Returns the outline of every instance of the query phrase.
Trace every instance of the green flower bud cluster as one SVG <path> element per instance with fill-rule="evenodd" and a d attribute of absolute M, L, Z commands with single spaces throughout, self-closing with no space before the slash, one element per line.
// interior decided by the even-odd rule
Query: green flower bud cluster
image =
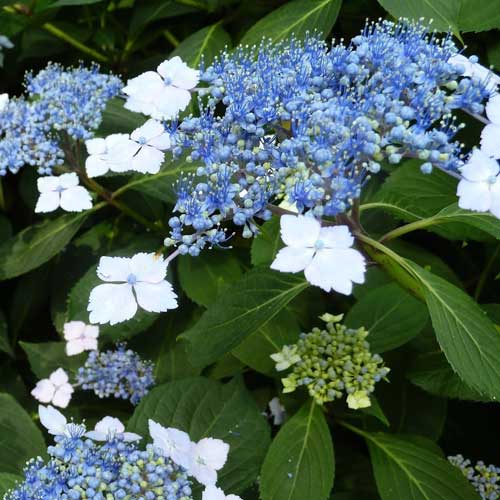
<path fill-rule="evenodd" d="M 369 343 L 365 340 L 369 332 L 363 328 L 350 329 L 341 323 L 342 315 L 336 316 L 325 314 L 320 318 L 326 322 L 326 329 L 315 328 L 309 333 L 302 333 L 296 345 L 282 347 L 282 351 L 271 356 L 276 363 L 276 369 L 280 371 L 293 366 L 293 370 L 287 377 L 282 379 L 285 393 L 292 392 L 301 386 L 307 387 L 309 393 L 319 405 L 341 398 L 345 392 L 349 407 L 355 409 L 370 406 L 369 394 L 374 391 L 376 383 L 388 375 L 389 369 L 383 365 L 383 359 L 377 354 L 371 354 Z"/>

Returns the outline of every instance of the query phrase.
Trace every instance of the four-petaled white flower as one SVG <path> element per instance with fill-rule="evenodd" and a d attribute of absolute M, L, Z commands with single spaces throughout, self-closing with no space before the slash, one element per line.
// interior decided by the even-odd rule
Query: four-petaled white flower
<path fill-rule="evenodd" d="M 73 387 L 69 383 L 69 378 L 65 371 L 61 368 L 59 368 L 50 375 L 49 378 L 40 380 L 31 392 L 32 396 L 39 401 L 43 403 L 51 403 L 55 406 L 63 408 L 67 407 L 71 399 L 73 391 Z"/>
<path fill-rule="evenodd" d="M 105 138 L 96 138 L 90 139 L 85 142 L 88 154 L 85 165 L 86 170 L 88 177 L 95 177 L 103 175 L 110 171 L 117 173 L 122 173 L 131 169 L 131 164 L 133 156 L 137 149 L 136 144 L 130 140 L 129 134 L 117 133 L 109 135 Z"/>
<path fill-rule="evenodd" d="M 469 160 L 461 169 L 462 178 L 457 187 L 458 204 L 460 208 L 481 212 L 490 212 L 498 218 L 500 218 L 500 188 L 499 167 L 497 161 L 489 156 L 479 149 L 475 149 L 472 154 Z"/>
<path fill-rule="evenodd" d="M 321 227 L 320 222 L 313 217 L 303 216 L 283 215 L 280 221 L 282 239 L 287 246 L 280 250 L 270 267 L 278 271 L 295 273 L 303 271 L 308 282 L 328 292 L 333 290 L 346 295 L 351 294 L 353 283 L 364 283 L 365 259 L 359 251 L 350 248 L 353 244 L 354 240 L 347 226 Z"/>
<path fill-rule="evenodd" d="M 475 78 L 483 83 L 489 92 L 495 92 L 500 84 L 500 77 L 484 66 L 460 54 L 456 54 L 447 61 L 454 66 L 460 66 L 464 68 L 463 76 Z"/>
<path fill-rule="evenodd" d="M 186 469 L 189 469 L 191 462 L 191 454 L 192 444 L 188 434 L 180 430 L 173 428 L 165 428 L 153 420 L 149 420 L 149 431 L 150 435 L 153 440 L 153 445 L 163 456 L 171 458 L 172 461 Z"/>
<path fill-rule="evenodd" d="M 57 435 L 61 435 L 69 436 L 68 428 L 68 424 L 67 420 L 63 414 L 50 405 L 46 406 L 39 405 L 38 410 L 40 421 L 42 425 L 46 428 L 49 434 L 57 436 Z"/>
<path fill-rule="evenodd" d="M 355 410 L 370 407 L 371 405 L 370 399 L 368 393 L 365 391 L 357 391 L 348 395 L 347 400 L 348 407 Z"/>
<path fill-rule="evenodd" d="M 7 93 L 4 93 L 0 94 L 0 112 L 2 112 L 7 106 L 9 102 L 9 96 Z"/>
<path fill-rule="evenodd" d="M 219 488 L 214 485 L 209 485 L 204 489 L 202 496 L 202 500 L 243 500 L 239 496 L 231 494 L 226 496 L 224 492 L 221 488 Z"/>
<path fill-rule="evenodd" d="M 95 441 L 107 441 L 119 436 L 123 441 L 130 442 L 137 441 L 143 438 L 140 435 L 129 432 L 125 432 L 125 428 L 122 422 L 117 418 L 106 416 L 96 424 L 94 430 L 86 433 L 85 436 Z"/>
<path fill-rule="evenodd" d="M 77 355 L 85 351 L 93 350 L 97 350 L 98 346 L 99 327 L 95 325 L 88 325 L 81 321 L 72 321 L 64 324 L 63 330 L 64 332 L 64 337 L 66 341 L 66 354 L 69 356 Z"/>
<path fill-rule="evenodd" d="M 37 181 L 38 188 L 40 195 L 35 208 L 35 212 L 40 213 L 45 213 L 53 211 L 60 207 L 64 210 L 70 212 L 78 212 L 92 208 L 92 200 L 88 191 L 83 187 L 79 185 L 79 180 L 76 173 L 67 173 L 57 176 L 39 177 Z"/>
<path fill-rule="evenodd" d="M 274 397 L 269 401 L 268 405 L 270 413 L 273 418 L 273 424 L 277 426 L 281 425 L 284 421 L 286 412 L 285 408 L 278 397 Z"/>
<path fill-rule="evenodd" d="M 276 367 L 275 367 L 277 371 L 282 371 L 287 369 L 294 364 L 300 361 L 300 357 L 297 353 L 297 349 L 298 349 L 296 345 L 291 346 L 285 345 L 280 352 L 270 355 L 271 359 L 276 362 Z"/>
<path fill-rule="evenodd" d="M 191 458 L 190 465 L 188 469 L 188 473 L 193 476 L 197 481 L 206 486 L 211 485 L 215 485 L 217 481 L 217 471 L 223 467 L 227 460 L 229 449 L 229 445 L 220 439 L 208 438 L 203 438 L 197 443 L 191 443 Z"/>
<path fill-rule="evenodd" d="M 481 133 L 481 150 L 489 156 L 496 159 L 500 159 L 500 94 L 497 94 L 491 97 L 486 105 L 486 114 L 491 123 L 484 127 Z"/>
<path fill-rule="evenodd" d="M 151 312 L 164 312 L 177 307 L 177 297 L 170 283 L 165 280 L 167 269 L 167 263 L 161 256 L 157 256 L 153 253 L 138 253 L 131 258 L 102 256 L 97 269 L 97 274 L 100 279 L 109 283 L 99 285 L 91 291 L 88 307 L 91 323 L 109 323 L 113 325 L 132 318 L 136 313 L 139 305 L 142 309 Z"/>
<path fill-rule="evenodd" d="M 164 126 L 159 122 L 151 118 L 143 125 L 132 132 L 130 138 L 136 145 L 136 150 L 132 158 L 131 165 L 131 169 L 143 173 L 149 173 L 154 174 L 159 172 L 160 167 L 164 160 L 164 155 L 163 151 L 169 149 L 171 145 L 170 136 L 165 130 Z"/>
<path fill-rule="evenodd" d="M 187 107 L 191 98 L 191 90 L 199 83 L 199 71 L 189 67 L 177 56 L 162 63 L 157 67 L 157 71 L 148 71 L 128 81 L 122 91 L 129 96 L 125 104 L 126 108 L 135 112 L 139 112 L 157 119 L 169 119 L 173 118 Z"/>

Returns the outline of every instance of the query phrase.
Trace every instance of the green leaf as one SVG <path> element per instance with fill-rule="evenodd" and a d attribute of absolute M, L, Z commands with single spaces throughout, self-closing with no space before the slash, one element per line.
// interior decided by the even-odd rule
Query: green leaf
<path fill-rule="evenodd" d="M 65 342 L 49 342 L 33 343 L 21 341 L 20 345 L 25 352 L 28 358 L 32 372 L 40 379 L 48 377 L 51 373 L 59 368 L 63 368 L 70 373 L 76 373 L 79 367 L 83 366 L 88 353 L 84 353 L 74 356 L 67 356 L 65 350 Z"/>
<path fill-rule="evenodd" d="M 0 280 L 6 280 L 21 275 L 39 267 L 53 257 L 67 245 L 89 215 L 90 211 L 65 215 L 52 220 L 46 220 L 41 223 L 27 228 L 0 245 Z"/>
<path fill-rule="evenodd" d="M 260 228 L 260 233 L 253 239 L 251 249 L 251 261 L 253 266 L 268 265 L 273 261 L 281 245 L 280 228 L 280 217 L 272 217 L 269 221 L 265 222 Z"/>
<path fill-rule="evenodd" d="M 23 478 L 20 476 L 15 474 L 0 472 L 0 499 L 10 490 L 14 488 L 16 484 L 22 482 Z"/>
<path fill-rule="evenodd" d="M 285 345 L 292 344 L 297 341 L 300 333 L 300 327 L 294 315 L 289 311 L 285 309 L 280 312 L 270 321 L 261 328 L 252 334 L 240 343 L 236 348 L 232 350 L 232 354 L 245 364 L 255 370 L 266 375 L 277 376 L 278 374 L 275 369 L 275 363 L 270 357 L 270 355 L 279 351 Z"/>
<path fill-rule="evenodd" d="M 156 387 L 140 402 L 129 423 L 128 430 L 144 435 L 148 435 L 148 418 L 163 425 L 178 428 L 187 432 L 194 441 L 207 437 L 219 438 L 227 442 L 230 446 L 228 461 L 219 474 L 220 487 L 233 493 L 239 493 L 252 484 L 258 475 L 260 467 L 270 441 L 270 429 L 252 397 L 240 382 L 234 380 L 228 384 L 223 385 L 207 378 L 198 377 L 175 381 Z"/>
<path fill-rule="evenodd" d="M 419 355 L 415 357 L 406 375 L 411 382 L 422 389 L 432 394 L 443 397 L 457 399 L 477 401 L 488 401 L 489 399 L 481 394 L 477 391 L 467 386 L 453 370 L 443 353 L 439 352 L 431 352 Z"/>
<path fill-rule="evenodd" d="M 144 123 L 144 117 L 139 113 L 135 113 L 124 108 L 124 100 L 117 97 L 116 98 L 110 99 L 107 104 L 102 116 L 102 121 L 96 134 L 103 137 L 114 133 L 129 133 Z"/>
<path fill-rule="evenodd" d="M 188 351 L 192 363 L 196 366 L 206 366 L 241 343 L 246 338 L 263 327 L 295 297 L 309 286 L 303 278 L 294 275 L 274 272 L 267 269 L 257 268 L 245 274 L 241 281 L 227 288 L 208 309 L 197 323 L 180 337 L 188 341 Z"/>
<path fill-rule="evenodd" d="M 198 257 L 194 258 L 190 256 L 179 256 L 178 267 L 179 280 L 182 288 L 191 300 L 206 307 L 213 303 L 221 290 L 240 279 L 242 275 L 242 266 L 240 262 L 234 254 L 225 250 L 214 250 L 210 251 L 206 251 Z"/>
<path fill-rule="evenodd" d="M 104 0 L 58 0 L 51 4 L 51 8 L 52 7 L 73 6 L 86 5 L 98 3 L 102 2 Z"/>
<path fill-rule="evenodd" d="M 39 455 L 44 455 L 46 449 L 44 440 L 40 431 L 33 422 L 30 417 L 26 412 L 13 397 L 7 394 L 0 394 L 0 433 L 2 446 L 0 448 L 0 471 L 16 474 L 20 474 L 26 462 L 30 459 Z"/>
<path fill-rule="evenodd" d="M 214 59 L 225 47 L 231 48 L 231 39 L 228 33 L 222 27 L 220 23 L 217 23 L 199 30 L 182 41 L 179 45 L 170 55 L 170 57 L 179 56 L 191 67 L 198 68 L 202 59 L 207 67 L 211 64 Z"/>
<path fill-rule="evenodd" d="M 321 407 L 310 400 L 289 420 L 285 423 L 273 441 L 266 456 L 261 472 L 260 493 L 262 500 L 302 500 L 306 499 L 323 500 L 328 498 L 333 485 L 335 466 L 332 439 Z"/>
<path fill-rule="evenodd" d="M 421 332 L 428 320 L 428 315 L 425 305 L 405 291 L 396 284 L 392 283 L 372 290 L 355 303 L 346 316 L 345 321 L 350 328 L 359 328 L 364 326 L 369 332 L 368 340 L 372 352 L 381 353 L 398 347 L 406 343 Z"/>
<path fill-rule="evenodd" d="M 4 315 L 2 311 L 0 311 L 0 350 L 8 354 L 12 357 L 14 357 L 14 353 L 9 340 L 7 324 Z"/>
<path fill-rule="evenodd" d="M 177 198 L 174 189 L 175 183 L 182 174 L 188 174 L 196 171 L 199 166 L 193 163 L 189 163 L 184 160 L 178 160 L 164 163 L 159 173 L 152 175 L 140 175 L 134 176 L 130 182 L 119 190 L 120 193 L 130 190 L 138 191 L 157 199 L 169 203 L 175 203 Z"/>
<path fill-rule="evenodd" d="M 341 5 L 341 0 L 294 0 L 289 2 L 277 9 L 258 21 L 243 37 L 241 41 L 241 45 L 250 45 L 259 44 L 262 38 L 270 39 L 275 43 L 288 38 L 293 34 L 300 39 L 304 38 L 308 31 L 316 31 L 324 37 L 328 35 L 336 21 Z"/>
<path fill-rule="evenodd" d="M 399 500 L 403 499 L 426 500 L 477 500 L 478 496 L 474 489 L 462 473 L 439 454 L 433 452 L 431 448 L 422 445 L 419 441 L 400 435 L 381 433 L 369 433 L 356 429 L 355 431 L 366 439 L 370 454 L 377 487 L 382 500 Z"/>

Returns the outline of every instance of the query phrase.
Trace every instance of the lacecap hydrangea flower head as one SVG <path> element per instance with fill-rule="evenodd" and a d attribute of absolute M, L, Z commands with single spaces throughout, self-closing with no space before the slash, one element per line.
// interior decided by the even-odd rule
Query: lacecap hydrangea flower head
<path fill-rule="evenodd" d="M 350 408 L 355 409 L 371 406 L 369 395 L 374 392 L 376 383 L 385 378 L 389 371 L 378 354 L 372 354 L 369 349 L 369 343 L 365 340 L 369 333 L 364 328 L 350 329 L 341 323 L 342 315 L 337 316 L 326 314 L 320 317 L 326 323 L 325 329 L 315 328 L 310 333 L 302 333 L 297 343 L 292 346 L 284 346 L 281 352 L 270 355 L 277 364 L 275 369 L 282 371 L 292 368 L 290 374 L 282 380 L 284 393 L 292 392 L 302 386 L 306 387 L 310 396 L 320 405 L 347 396 L 347 403 Z"/>

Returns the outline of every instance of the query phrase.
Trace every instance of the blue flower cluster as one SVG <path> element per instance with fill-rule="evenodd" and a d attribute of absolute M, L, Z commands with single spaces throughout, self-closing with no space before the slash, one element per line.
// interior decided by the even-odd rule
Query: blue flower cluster
<path fill-rule="evenodd" d="M 117 349 L 113 351 L 91 351 L 83 367 L 79 368 L 77 375 L 77 384 L 85 390 L 92 390 L 99 398 L 111 397 L 128 400 L 135 405 L 147 394 L 150 388 L 155 382 L 153 372 L 154 366 L 152 362 L 142 360 L 137 353 L 127 348 L 125 344 L 117 344 Z"/>
<path fill-rule="evenodd" d="M 117 95 L 123 83 L 116 76 L 99 73 L 99 69 L 96 65 L 86 68 L 82 66 L 66 69 L 57 64 L 50 64 L 36 75 L 27 74 L 25 84 L 27 93 L 26 97 L 12 98 L 0 112 L 0 175 L 4 175 L 9 171 L 15 173 L 24 165 L 37 166 L 39 174 L 50 174 L 53 167 L 64 162 L 65 150 L 71 146 L 69 142 L 88 139 L 101 122 L 102 114 L 108 100 Z"/>
<path fill-rule="evenodd" d="M 155 452 L 152 445 L 148 445 L 145 450 L 140 450 L 135 443 L 126 442 L 118 435 L 103 443 L 97 443 L 84 437 L 86 428 L 82 425 L 71 424 L 68 435 L 55 437 L 55 445 L 47 447 L 50 458 L 47 463 L 40 457 L 29 461 L 24 471 L 25 480 L 5 495 L 4 500 L 78 500 L 82 499 L 105 500 L 112 498 L 117 500 L 126 499 L 157 500 L 192 500 L 190 482 L 185 471 L 170 460 L 159 455 Z"/>
<path fill-rule="evenodd" d="M 201 81 L 207 84 L 199 100 L 200 117 L 191 116 L 172 126 L 175 156 L 187 155 L 187 160 L 199 165 L 194 175 L 185 177 L 178 184 L 176 209 L 180 214 L 170 219 L 171 234 L 165 245 L 179 245 L 180 252 L 195 255 L 206 245 L 219 244 L 226 239 L 220 225 L 227 218 L 243 228 L 243 236 L 250 237 L 258 230 L 254 217 L 266 220 L 270 215 L 267 203 L 284 201 L 294 204 L 300 212 L 311 210 L 315 216 L 334 216 L 349 210 L 370 174 L 379 172 L 382 161 L 397 164 L 405 158 L 418 158 L 423 161 L 422 172 L 429 173 L 434 167 L 455 171 L 461 162 L 460 144 L 453 139 L 460 127 L 451 113 L 458 107 L 475 114 L 483 111 L 483 102 L 489 94 L 484 82 L 460 77 L 465 68 L 447 62 L 458 52 L 450 36 L 439 38 L 419 23 L 382 21 L 370 24 L 348 46 L 341 43 L 330 46 L 312 35 L 302 43 L 294 39 L 276 44 L 264 42 L 258 47 L 242 47 L 229 53 L 223 52 L 211 66 L 202 71 Z"/>
<path fill-rule="evenodd" d="M 461 455 L 457 455 L 448 457 L 448 460 L 454 465 L 459 468 L 471 483 L 479 494 L 483 500 L 498 500 L 500 497 L 500 468 L 493 465 L 486 466 L 483 461 L 478 461 L 475 466 L 472 466 L 471 461 L 465 458 Z"/>

